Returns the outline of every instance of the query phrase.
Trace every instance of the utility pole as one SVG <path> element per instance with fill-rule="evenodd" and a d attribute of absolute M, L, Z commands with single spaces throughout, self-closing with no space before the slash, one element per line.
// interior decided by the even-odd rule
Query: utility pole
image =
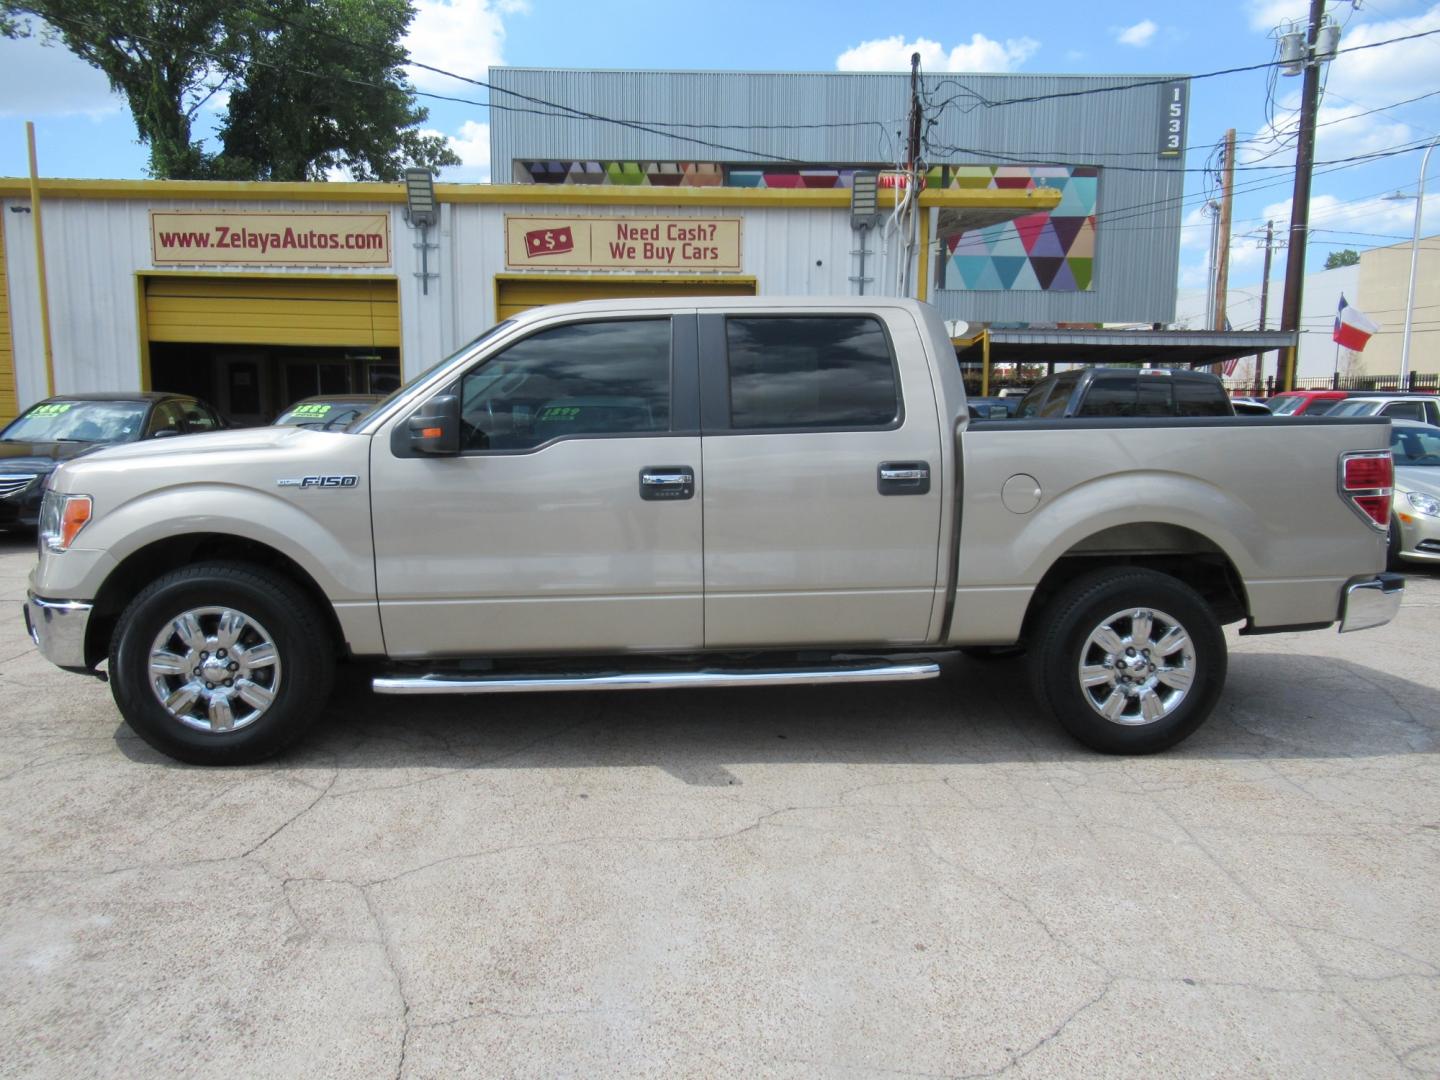
<path fill-rule="evenodd" d="M 1260 302 L 1259 325 L 1258 330 L 1263 331 L 1267 329 L 1268 302 L 1273 250 L 1273 220 L 1267 222 L 1265 244 L 1265 253 Z M 1256 353 L 1256 364 L 1254 382 L 1254 396 L 1261 396 L 1263 384 L 1264 352 Z"/>
<path fill-rule="evenodd" d="M 919 161 L 921 156 L 922 111 L 919 87 L 920 54 L 916 52 L 911 57 L 909 131 L 907 140 L 905 194 L 911 204 L 908 215 L 902 221 L 907 235 L 901 249 L 904 262 L 902 296 L 911 297 L 911 252 L 915 252 L 916 261 L 924 261 L 929 253 L 917 250 L 919 237 L 920 193 Z"/>
<path fill-rule="evenodd" d="M 1231 235 L 1236 129 L 1228 129 L 1225 139 L 1223 185 L 1219 215 L 1219 234 L 1217 256 L 1215 321 L 1212 329 L 1223 332 L 1226 328 L 1229 258 Z"/>
<path fill-rule="evenodd" d="M 919 91 L 919 69 L 921 58 L 920 53 L 916 52 L 911 55 L 911 70 L 910 89 L 911 93 L 909 134 L 907 146 L 907 170 L 913 175 L 920 156 L 920 149 L 922 116 Z"/>
<path fill-rule="evenodd" d="M 1315 48 L 1325 14 L 1325 0 L 1311 0 L 1308 25 L 1305 41 L 1295 180 L 1291 206 L 1285 285 L 1281 321 L 1281 329 L 1298 332 L 1300 326 L 1308 232 L 1308 222 L 1314 154 L 1316 119 L 1320 75 L 1319 60 L 1315 55 Z M 1298 340 L 1296 345 L 1284 350 L 1279 382 L 1283 390 L 1293 389 L 1297 362 Z"/>

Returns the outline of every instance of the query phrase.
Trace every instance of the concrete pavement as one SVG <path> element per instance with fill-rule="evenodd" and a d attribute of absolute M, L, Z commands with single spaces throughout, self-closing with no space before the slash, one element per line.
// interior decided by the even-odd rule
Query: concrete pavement
<path fill-rule="evenodd" d="M 283 758 L 260 767 L 203 771 L 160 758 L 122 725 L 104 684 L 55 671 L 31 648 L 18 615 L 32 548 L 0 541 L 0 1032 L 9 1076 L 1092 1076 L 1404 1076 L 1440 1074 L 1440 663 L 1440 575 L 1416 572 L 1398 622 L 1377 632 L 1234 638 L 1229 686 L 1214 719 L 1180 749 L 1152 759 L 1104 759 L 1078 748 L 1031 705 L 1021 663 L 955 661 L 936 683 L 849 688 L 540 696 L 426 701 L 374 698 L 352 677 L 312 736 Z"/>

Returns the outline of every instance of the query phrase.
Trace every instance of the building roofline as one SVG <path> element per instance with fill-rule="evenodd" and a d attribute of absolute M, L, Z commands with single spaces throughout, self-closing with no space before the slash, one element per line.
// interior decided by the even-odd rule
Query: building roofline
<path fill-rule="evenodd" d="M 796 189 L 530 184 L 440 184 L 435 189 L 439 202 L 457 204 L 544 205 L 593 205 L 650 207 L 780 207 L 829 209 L 849 207 L 851 194 L 848 188 Z M 41 199 L 275 201 L 343 203 L 405 203 L 405 189 L 402 183 L 121 180 L 50 179 L 39 180 Z M 921 192 L 921 206 L 963 209 L 1012 209 L 1029 214 L 1053 209 L 1063 197 L 1057 189 L 934 189 Z M 0 198 L 29 199 L 28 181 L 22 178 L 0 178 Z"/>
<path fill-rule="evenodd" d="M 772 76 L 837 77 L 851 78 L 877 76 L 909 76 L 909 70 L 844 71 L 818 70 L 709 69 L 531 67 L 503 65 L 493 65 L 488 70 L 491 76 L 501 72 L 561 74 L 648 75 Z M 1174 81 L 1192 79 L 1191 74 L 1158 72 L 1142 73 L 990 72 L 969 72 L 922 71 L 922 76 L 1010 79 L 1069 79 L 1095 82 L 1158 80 Z"/>

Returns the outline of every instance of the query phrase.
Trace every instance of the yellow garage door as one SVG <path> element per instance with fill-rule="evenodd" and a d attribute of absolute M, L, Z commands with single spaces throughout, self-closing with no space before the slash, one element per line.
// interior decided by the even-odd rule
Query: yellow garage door
<path fill-rule="evenodd" d="M 18 414 L 18 405 L 14 363 L 13 340 L 9 308 L 9 286 L 6 268 L 3 220 L 0 220 L 0 425 L 6 424 Z"/>
<path fill-rule="evenodd" d="M 347 280 L 309 280 L 280 277 L 236 278 L 216 277 L 156 277 L 146 281 L 146 314 L 150 342 L 256 345 L 399 347 L 400 341 L 399 312 L 395 281 Z"/>
<path fill-rule="evenodd" d="M 502 321 L 533 307 L 586 300 L 650 297 L 745 296 L 756 295 L 754 278 L 724 279 L 702 279 L 628 278 L 584 279 L 540 278 L 517 276 L 497 276 L 497 321 Z"/>

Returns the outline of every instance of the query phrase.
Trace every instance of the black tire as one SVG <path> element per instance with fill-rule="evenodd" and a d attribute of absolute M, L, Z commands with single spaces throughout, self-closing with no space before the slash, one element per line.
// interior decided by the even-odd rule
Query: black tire
<path fill-rule="evenodd" d="M 1398 570 L 1402 568 L 1401 549 L 1401 530 L 1398 522 L 1392 515 L 1387 535 L 1387 568 L 1391 570 Z"/>
<path fill-rule="evenodd" d="M 957 649 L 961 654 L 971 659 L 982 661 L 992 661 L 1016 658 L 1025 654 L 1026 650 L 1024 646 L 1017 644 L 1012 645 L 985 645 L 961 646 Z"/>
<path fill-rule="evenodd" d="M 1103 753 L 1139 755 L 1160 752 L 1182 741 L 1198 728 L 1213 710 L 1224 684 L 1228 657 L 1222 629 L 1212 610 L 1192 588 L 1173 577 L 1146 569 L 1122 568 L 1092 572 L 1072 582 L 1053 598 L 1044 612 L 1031 651 L 1031 676 L 1038 700 L 1080 743 Z M 1111 617 L 1131 608 L 1162 612 L 1183 628 L 1193 653 L 1188 664 L 1183 653 L 1175 663 L 1160 657 L 1159 668 L 1182 667 L 1190 673 L 1191 683 L 1166 714 L 1146 723 L 1138 714 L 1130 724 L 1107 718 L 1098 711 L 1100 700 L 1118 692 L 1103 685 L 1087 690 L 1081 684 L 1081 662 L 1110 671 L 1119 679 L 1118 667 L 1148 660 L 1146 655 L 1128 659 L 1123 650 L 1114 664 L 1097 659 L 1105 650 L 1086 643 Z M 1157 701 L 1174 698 L 1175 688 L 1154 682 L 1156 666 L 1148 666 L 1135 680 L 1151 687 Z M 1124 710 L 1141 711 L 1141 695 L 1124 697 Z M 1137 669 L 1128 665 L 1126 679 Z"/>
<path fill-rule="evenodd" d="M 146 586 L 124 610 L 110 642 L 109 675 L 113 698 L 130 727 L 148 744 L 174 759 L 198 765 L 234 765 L 254 763 L 273 756 L 298 739 L 322 711 L 331 691 L 335 664 L 334 640 L 325 619 L 307 594 L 288 579 L 248 564 L 218 561 L 185 567 L 167 574 Z M 235 609 L 264 627 L 279 657 L 274 698 L 255 720 L 229 731 L 198 730 L 187 726 L 164 706 L 151 682 L 150 661 L 152 645 L 165 626 L 189 610 L 217 607 Z"/>

